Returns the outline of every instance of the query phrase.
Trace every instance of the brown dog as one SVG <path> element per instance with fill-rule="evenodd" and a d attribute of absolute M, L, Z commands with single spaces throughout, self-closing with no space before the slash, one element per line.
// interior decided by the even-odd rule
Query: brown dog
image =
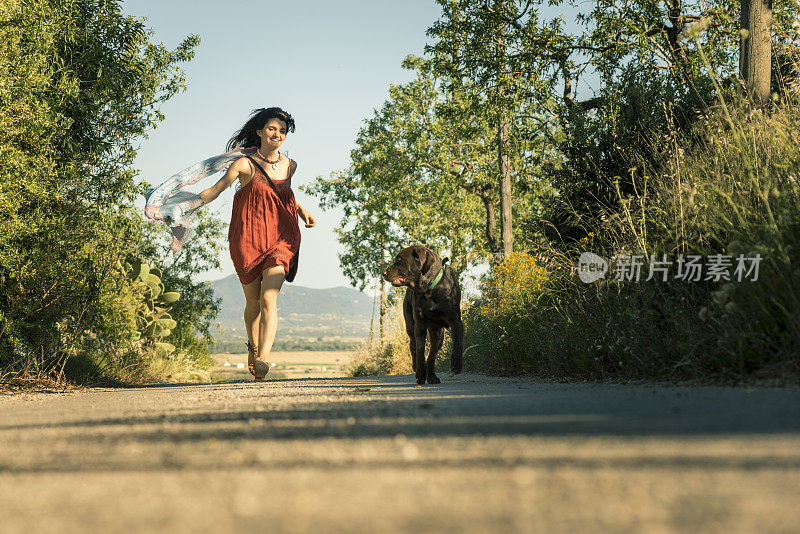
<path fill-rule="evenodd" d="M 410 349 L 412 357 L 412 364 L 418 384 L 437 384 L 441 382 L 434 372 L 436 354 L 441 348 L 444 337 L 444 328 L 450 328 L 453 340 L 453 347 L 451 359 L 451 372 L 460 373 L 462 369 L 463 339 L 463 326 L 460 307 L 461 293 L 457 277 L 453 269 L 434 252 L 425 246 L 415 245 L 401 250 L 397 255 L 394 262 L 383 272 L 383 278 L 396 287 L 407 286 L 403 304 L 403 308 L 406 330 L 410 340 Z M 425 359 L 426 335 L 430 335 L 431 346 L 429 356 Z"/>

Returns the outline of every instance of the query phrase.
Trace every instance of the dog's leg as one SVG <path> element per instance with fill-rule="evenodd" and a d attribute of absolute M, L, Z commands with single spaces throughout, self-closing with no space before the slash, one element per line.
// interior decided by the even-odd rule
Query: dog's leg
<path fill-rule="evenodd" d="M 406 331 L 409 338 L 409 345 L 412 363 L 412 369 L 415 374 L 417 370 L 416 353 L 416 344 L 414 328 L 415 322 L 411 300 L 410 296 L 407 292 L 403 302 L 403 312 Z"/>
<path fill-rule="evenodd" d="M 410 339 L 409 343 L 409 347 L 411 356 L 412 364 L 412 370 L 415 374 L 417 369 L 416 352 L 416 342 L 413 325 L 411 329 L 406 329 Z"/>
<path fill-rule="evenodd" d="M 442 346 L 444 337 L 444 329 L 440 327 L 429 327 L 428 332 L 430 337 L 431 345 L 430 351 L 426 363 L 426 376 L 428 384 L 438 384 L 442 381 L 435 375 L 435 364 L 436 356 Z"/>
<path fill-rule="evenodd" d="M 451 332 L 453 340 L 451 360 L 451 372 L 454 374 L 459 374 L 462 370 L 463 344 L 464 328 L 463 323 L 460 317 L 459 317 L 451 323 Z"/>
<path fill-rule="evenodd" d="M 424 385 L 427 377 L 426 373 L 425 354 L 425 348 L 427 332 L 426 328 L 418 322 L 414 323 L 415 347 L 415 353 L 414 357 L 415 361 L 415 372 L 416 380 L 419 385 Z"/>

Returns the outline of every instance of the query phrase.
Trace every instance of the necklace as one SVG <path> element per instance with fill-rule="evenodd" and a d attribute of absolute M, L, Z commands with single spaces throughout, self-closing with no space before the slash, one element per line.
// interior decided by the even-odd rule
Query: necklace
<path fill-rule="evenodd" d="M 271 164 L 273 170 L 277 170 L 279 162 L 282 158 L 282 154 L 278 150 L 278 159 L 274 161 L 271 161 L 268 159 L 261 153 L 259 148 L 257 148 L 256 152 L 264 161 L 270 164 Z"/>

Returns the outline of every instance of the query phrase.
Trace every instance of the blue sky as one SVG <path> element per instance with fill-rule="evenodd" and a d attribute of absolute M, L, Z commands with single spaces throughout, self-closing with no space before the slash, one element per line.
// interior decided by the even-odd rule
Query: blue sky
<path fill-rule="evenodd" d="M 295 284 L 319 288 L 349 285 L 340 268 L 337 256 L 339 247 L 333 232 L 340 219 L 340 213 L 320 211 L 314 199 L 297 191 L 297 186 L 346 167 L 356 134 L 365 119 L 387 99 L 389 84 L 407 82 L 412 76 L 399 66 L 407 54 L 422 55 L 428 27 L 439 17 L 440 9 L 433 0 L 379 1 L 354 0 L 341 2 L 303 1 L 272 3 L 245 1 L 207 4 L 182 0 L 127 0 L 122 4 L 126 14 L 147 18 L 146 24 L 156 32 L 151 39 L 173 49 L 186 35 L 194 33 L 202 37 L 194 60 L 183 65 L 188 89 L 160 107 L 166 119 L 142 141 L 136 163 L 141 179 L 156 185 L 170 175 L 196 161 L 223 152 L 228 138 L 244 123 L 252 109 L 277 105 L 294 114 L 298 130 L 288 136 L 283 149 L 300 164 L 293 183 L 299 202 L 316 215 L 318 227 L 303 230 L 302 260 Z M 229 221 L 234 187 L 230 188 L 206 208 L 217 212 L 223 220 Z M 204 273 L 197 280 L 214 280 L 234 273 L 227 247 L 221 256 L 221 270 Z M 193 190 L 200 191 L 216 182 L 218 175 L 198 183 Z"/>

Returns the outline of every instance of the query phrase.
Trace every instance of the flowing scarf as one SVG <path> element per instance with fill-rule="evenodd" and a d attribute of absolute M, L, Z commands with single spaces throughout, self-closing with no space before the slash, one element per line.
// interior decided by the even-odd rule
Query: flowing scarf
<path fill-rule="evenodd" d="M 175 253 L 189 240 L 193 233 L 189 220 L 190 216 L 204 204 L 200 196 L 184 189 L 209 176 L 225 169 L 236 159 L 255 152 L 254 148 L 239 148 L 229 152 L 200 161 L 173 175 L 158 186 L 149 188 L 145 193 L 146 202 L 145 211 L 146 216 L 153 222 L 161 221 L 167 224 L 172 234 L 171 250 Z"/>

